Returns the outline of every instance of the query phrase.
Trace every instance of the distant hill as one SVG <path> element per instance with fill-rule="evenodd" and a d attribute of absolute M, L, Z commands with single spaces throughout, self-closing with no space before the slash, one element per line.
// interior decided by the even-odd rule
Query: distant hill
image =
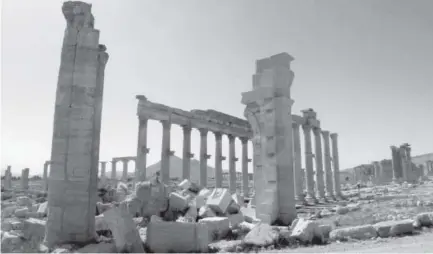
<path fill-rule="evenodd" d="M 412 157 L 412 162 L 417 165 L 424 164 L 428 161 L 433 161 L 433 153 L 428 153 L 426 154 L 415 156 Z"/>

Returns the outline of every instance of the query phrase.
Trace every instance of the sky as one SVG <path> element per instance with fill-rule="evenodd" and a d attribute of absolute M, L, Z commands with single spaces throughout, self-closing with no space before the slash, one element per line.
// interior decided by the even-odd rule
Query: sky
<path fill-rule="evenodd" d="M 390 146 L 409 142 L 412 146 L 412 156 L 433 152 L 433 96 L 433 0 L 325 0 L 205 0 L 92 0 L 95 28 L 101 30 L 100 43 L 105 44 L 110 57 L 106 68 L 102 120 L 100 160 L 107 161 L 114 157 L 136 155 L 138 123 L 136 94 L 143 94 L 151 101 L 186 110 L 197 109 L 212 109 L 242 118 L 245 106 L 241 104 L 241 93 L 251 90 L 256 60 L 286 51 L 295 58 L 292 65 L 295 76 L 290 93 L 295 102 L 292 108 L 292 114 L 300 114 L 301 109 L 312 108 L 317 112 L 322 128 L 339 134 L 339 153 L 341 169 L 391 157 Z M 61 9 L 62 1 L 3 0 L 1 15 L 1 168 L 11 165 L 13 174 L 19 174 L 22 168 L 29 167 L 31 175 L 41 172 L 45 161 L 50 159 L 55 95 L 63 36 L 66 25 Z M 148 124 L 149 165 L 160 160 L 162 125 L 155 121 Z M 172 148 L 177 156 L 182 155 L 182 132 L 180 127 L 172 126 Z M 194 130 L 192 138 L 192 153 L 199 154 L 199 133 Z M 209 154 L 214 155 L 214 136 L 210 133 L 208 137 Z M 228 140 L 223 138 L 223 154 L 228 155 Z M 237 139 L 236 152 L 240 158 L 241 146 Z M 213 156 L 208 164 L 214 166 Z M 222 166 L 228 169 L 228 160 Z"/>

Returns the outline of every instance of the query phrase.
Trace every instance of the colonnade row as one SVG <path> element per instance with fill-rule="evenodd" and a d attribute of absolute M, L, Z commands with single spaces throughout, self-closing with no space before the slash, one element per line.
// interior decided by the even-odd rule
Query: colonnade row
<path fill-rule="evenodd" d="M 409 180 L 408 176 L 408 172 L 412 172 L 411 148 L 409 144 L 405 143 L 406 144 L 403 144 L 399 147 L 395 146 L 391 146 L 392 158 L 393 177 L 393 181 L 401 181 L 406 182 Z"/>
<path fill-rule="evenodd" d="M 19 189 L 20 188 L 23 190 L 28 190 L 29 188 L 29 173 L 30 169 L 29 168 L 25 168 L 21 170 L 20 185 Z M 4 181 L 4 188 L 7 189 L 11 189 L 13 188 L 12 183 L 12 178 L 11 167 L 9 164 L 5 172 Z M 42 191 L 47 191 L 48 189 L 48 167 L 51 163 L 47 160 L 44 164 L 44 168 L 42 180 L 43 180 L 42 187 Z"/>

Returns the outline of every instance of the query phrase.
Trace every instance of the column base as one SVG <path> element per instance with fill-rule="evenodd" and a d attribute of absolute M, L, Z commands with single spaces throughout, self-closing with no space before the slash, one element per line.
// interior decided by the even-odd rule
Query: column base
<path fill-rule="evenodd" d="M 329 201 L 324 197 L 319 197 L 318 199 L 318 203 L 321 204 L 327 203 Z"/>
<path fill-rule="evenodd" d="M 318 204 L 318 202 L 317 198 L 313 195 L 308 195 L 308 193 L 305 199 L 308 204 L 313 205 Z"/>

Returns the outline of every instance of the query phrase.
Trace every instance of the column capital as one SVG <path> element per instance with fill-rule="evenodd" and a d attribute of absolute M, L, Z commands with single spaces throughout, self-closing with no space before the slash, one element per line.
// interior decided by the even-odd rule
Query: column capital
<path fill-rule="evenodd" d="M 240 139 L 242 144 L 244 145 L 248 143 L 249 139 L 250 138 L 245 137 L 241 137 L 238 139 Z"/>
<path fill-rule="evenodd" d="M 237 162 L 239 159 L 236 157 L 232 157 L 233 161 Z"/>
<path fill-rule="evenodd" d="M 216 140 L 221 140 L 222 138 L 222 133 L 220 132 L 213 132 Z"/>
<path fill-rule="evenodd" d="M 200 136 L 207 136 L 209 130 L 205 128 L 200 128 L 198 129 L 200 133 Z"/>
<path fill-rule="evenodd" d="M 227 135 L 227 136 L 229 140 L 229 142 L 234 142 L 236 137 L 234 135 L 230 134 Z"/>
<path fill-rule="evenodd" d="M 171 122 L 167 120 L 162 120 L 160 121 L 163 127 L 163 128 L 167 128 L 170 129 L 171 127 Z"/>
<path fill-rule="evenodd" d="M 103 165 L 106 165 L 107 161 L 101 161 L 99 162 Z"/>
<path fill-rule="evenodd" d="M 338 134 L 336 133 L 331 133 L 330 135 L 331 139 L 335 139 L 338 138 Z"/>
<path fill-rule="evenodd" d="M 299 128 L 300 124 L 296 122 L 293 121 L 292 124 L 292 128 L 296 128 L 295 129 Z"/>
<path fill-rule="evenodd" d="M 313 127 L 312 130 L 313 128 L 313 133 L 317 136 L 321 134 L 321 128 L 319 127 Z"/>
<path fill-rule="evenodd" d="M 182 128 L 184 133 L 187 132 L 189 132 L 190 133 L 192 129 L 193 128 L 189 125 L 183 125 L 181 126 Z"/>
<path fill-rule="evenodd" d="M 325 138 L 329 137 L 330 133 L 330 131 L 324 130 L 321 131 L 321 132 L 324 138 L 325 136 Z"/>
<path fill-rule="evenodd" d="M 302 128 L 304 131 L 305 132 L 309 132 L 312 128 L 312 126 L 308 124 L 304 124 L 303 123 Z"/>
<path fill-rule="evenodd" d="M 141 151 L 142 153 L 147 154 L 149 153 L 150 149 L 151 148 L 143 147 L 142 146 Z"/>

